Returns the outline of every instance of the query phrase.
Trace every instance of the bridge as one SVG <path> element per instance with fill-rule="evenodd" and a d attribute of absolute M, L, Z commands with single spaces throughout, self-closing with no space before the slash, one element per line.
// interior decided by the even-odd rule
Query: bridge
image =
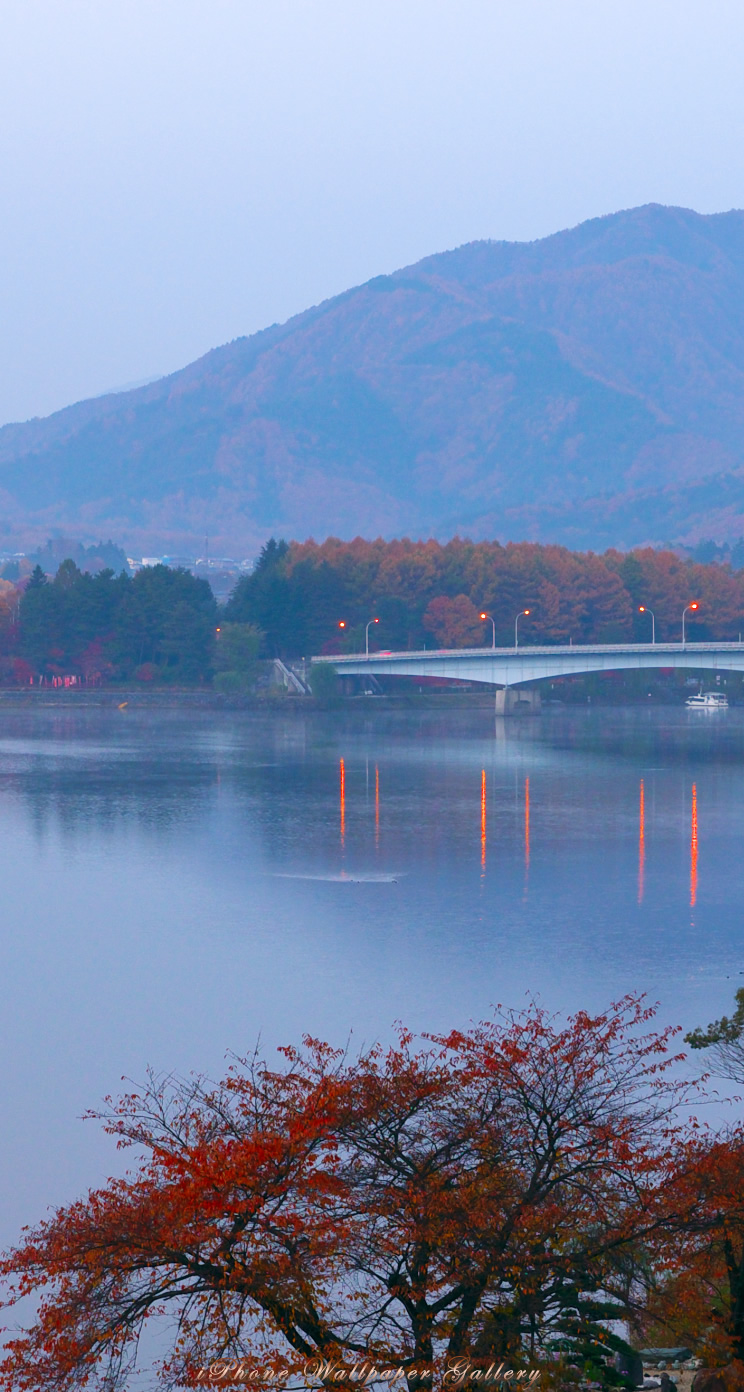
<path fill-rule="evenodd" d="M 685 642 L 679 643 L 579 645 L 410 651 L 312 657 L 311 663 L 329 662 L 340 676 L 434 678 L 480 683 L 500 688 L 501 708 L 508 709 L 520 695 L 511 688 L 548 678 L 599 672 L 675 668 L 721 672 L 744 671 L 744 643 Z M 531 704 L 530 693 L 524 691 L 524 705 Z"/>

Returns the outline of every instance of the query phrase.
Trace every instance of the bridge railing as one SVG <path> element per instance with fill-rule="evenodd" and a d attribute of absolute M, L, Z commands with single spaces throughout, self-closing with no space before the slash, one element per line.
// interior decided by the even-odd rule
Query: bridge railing
<path fill-rule="evenodd" d="M 330 662 L 337 665 L 385 659 L 434 660 L 446 657 L 463 658 L 502 658 L 518 656 L 613 654 L 656 654 L 689 652 L 701 654 L 744 650 L 744 642 L 699 642 L 672 642 L 604 644 L 549 644 L 535 645 L 524 643 L 517 646 L 441 649 L 380 650 L 356 654 L 317 655 L 310 658 L 310 662 Z"/>

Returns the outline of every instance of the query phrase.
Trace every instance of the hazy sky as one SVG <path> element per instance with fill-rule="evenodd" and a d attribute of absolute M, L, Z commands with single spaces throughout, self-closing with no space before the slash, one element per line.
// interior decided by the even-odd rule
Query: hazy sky
<path fill-rule="evenodd" d="M 0 422 L 43 414 L 88 395 L 173 370 L 220 343 L 264 326 L 379 273 L 475 238 L 531 239 L 602 213 L 654 200 L 714 212 L 744 205 L 744 5 L 741 0 L 0 0 L 0 300 L 2 311 Z"/>

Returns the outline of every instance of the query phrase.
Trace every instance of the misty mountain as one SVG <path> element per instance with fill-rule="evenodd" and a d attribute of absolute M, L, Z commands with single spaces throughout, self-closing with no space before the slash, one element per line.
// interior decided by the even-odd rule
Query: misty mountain
<path fill-rule="evenodd" d="M 744 211 L 702 216 L 688 210 L 651 205 L 597 219 L 533 243 L 475 242 L 354 288 L 275 327 L 216 349 L 177 373 L 139 388 L 82 402 L 53 415 L 0 429 L 0 538 L 107 535 L 150 552 L 197 549 L 208 532 L 212 551 L 247 554 L 271 532 L 293 537 L 395 534 L 538 539 L 580 547 L 735 538 L 744 533 Z"/>

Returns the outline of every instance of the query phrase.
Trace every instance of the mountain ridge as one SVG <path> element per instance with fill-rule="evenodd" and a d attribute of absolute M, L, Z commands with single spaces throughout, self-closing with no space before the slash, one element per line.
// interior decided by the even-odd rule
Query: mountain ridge
<path fill-rule="evenodd" d="M 102 533 L 150 550 L 183 550 L 208 533 L 217 547 L 244 552 L 270 535 L 468 535 L 542 540 L 592 548 L 736 538 L 744 532 L 744 211 L 707 215 L 651 204 L 588 221 L 531 243 L 480 241 L 431 256 L 344 292 L 281 323 L 211 350 L 177 372 L 135 389 L 75 403 L 52 416 L 0 428 L 0 536 Z"/>

